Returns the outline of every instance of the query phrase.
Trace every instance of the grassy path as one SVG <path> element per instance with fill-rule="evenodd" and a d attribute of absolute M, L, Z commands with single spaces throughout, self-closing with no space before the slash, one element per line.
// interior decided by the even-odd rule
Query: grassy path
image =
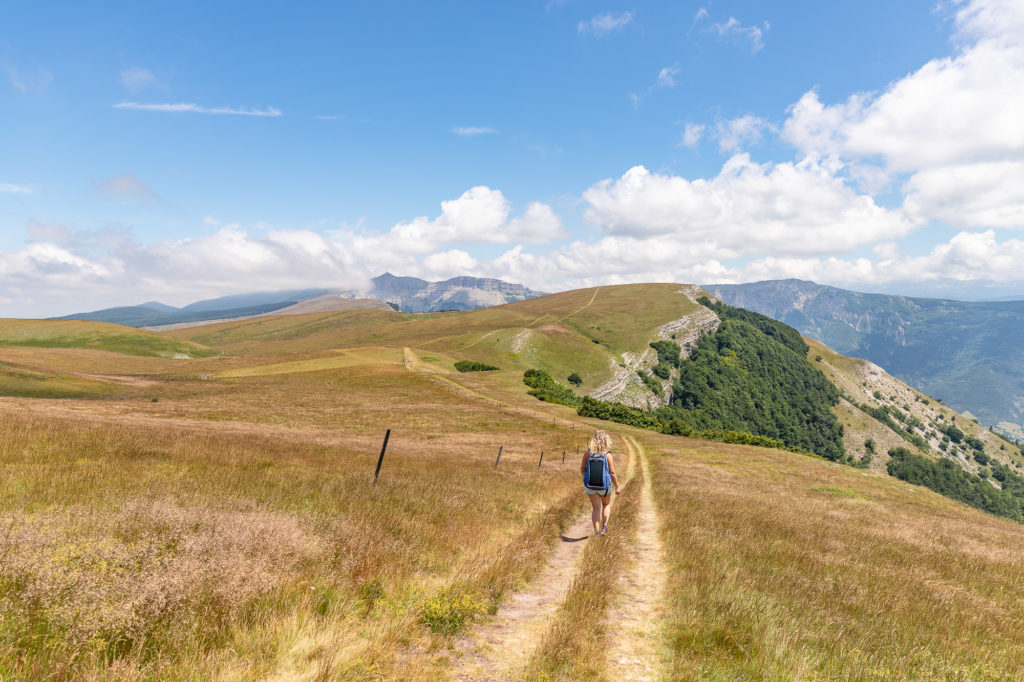
<path fill-rule="evenodd" d="M 658 619 L 664 571 L 644 451 L 635 438 L 622 438 L 629 458 L 620 459 L 623 494 L 616 502 L 609 537 L 592 540 L 589 511 L 578 518 L 564 535 L 545 569 L 523 590 L 517 593 L 492 617 L 458 641 L 459 654 L 448 677 L 461 680 L 562 679 L 653 679 L 657 671 L 658 635 L 651 628 L 651 619 Z M 615 588 L 620 582 L 630 586 L 625 591 Z M 607 620 L 597 614 L 607 613 Z"/>
<path fill-rule="evenodd" d="M 611 635 L 608 644 L 608 665 L 614 679 L 655 680 L 663 668 L 661 632 L 666 573 L 663 548 L 659 535 L 659 522 L 653 499 L 651 480 L 646 453 L 641 444 L 628 435 L 626 440 L 634 446 L 643 475 L 637 532 L 629 551 L 632 564 L 620 581 L 617 598 L 607 620 Z"/>
<path fill-rule="evenodd" d="M 589 512 L 576 519 L 568 530 L 561 535 L 559 544 L 549 563 L 534 580 L 529 588 L 515 593 L 493 618 L 479 626 L 467 636 L 460 639 L 458 646 L 463 654 L 452 674 L 453 679 L 466 680 L 510 679 L 516 677 L 527 661 L 534 642 L 540 638 L 576 575 L 583 548 L 591 533 L 590 516 Z"/>

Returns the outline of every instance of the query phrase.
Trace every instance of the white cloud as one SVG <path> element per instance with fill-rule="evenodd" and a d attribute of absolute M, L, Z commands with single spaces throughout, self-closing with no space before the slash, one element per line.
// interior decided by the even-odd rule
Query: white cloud
<path fill-rule="evenodd" d="M 277 117 L 282 115 L 282 111 L 273 107 L 268 107 L 264 109 L 217 107 L 211 108 L 189 103 L 149 103 L 121 102 L 113 105 L 113 108 L 143 111 L 170 112 L 175 113 L 196 113 L 218 115 L 236 115 L 260 117 Z"/>
<path fill-rule="evenodd" d="M 678 63 L 660 69 L 654 83 L 643 92 L 638 94 L 630 92 L 628 95 L 635 109 L 638 108 L 642 100 L 649 96 L 658 88 L 674 88 L 676 84 L 675 77 L 681 72 Z"/>
<path fill-rule="evenodd" d="M 782 257 L 764 257 L 722 275 L 728 279 L 716 280 L 717 283 L 758 281 L 793 277 L 841 285 L 874 285 L 895 282 L 932 282 L 942 280 L 952 280 L 962 282 L 1021 282 L 1021 274 L 1019 264 L 1024 261 L 1024 240 L 1012 239 L 999 242 L 992 230 L 981 232 L 961 232 L 948 241 L 934 246 L 930 252 L 921 256 L 900 255 L 893 244 L 884 244 L 876 253 L 877 260 L 862 258 L 846 260 L 834 257 L 822 259 Z"/>
<path fill-rule="evenodd" d="M 663 87 L 674 88 L 676 84 L 675 77 L 680 73 L 680 68 L 677 62 L 670 66 L 662 68 L 659 72 L 656 81 L 656 86 Z"/>
<path fill-rule="evenodd" d="M 907 212 L 925 219 L 938 218 L 963 227 L 1024 227 L 1024 187 L 1021 182 L 1021 165 L 1024 161 L 1024 88 L 1016 85 L 1024 82 L 1024 3 L 1005 0 L 978 0 L 956 3 L 957 37 L 962 49 L 953 56 L 935 59 L 876 93 L 856 93 L 840 103 L 825 105 L 813 89 L 790 108 L 781 136 L 806 154 L 833 154 L 860 168 L 861 176 L 875 175 L 876 180 L 908 175 L 904 188 Z"/>
<path fill-rule="evenodd" d="M 712 243 L 733 254 L 749 253 L 821 253 L 850 250 L 864 244 L 908 234 L 916 225 L 900 213 L 878 206 L 871 197 L 857 194 L 836 174 L 840 169 L 833 160 L 805 159 L 799 163 L 755 164 L 746 153 L 729 158 L 716 178 L 692 180 L 653 173 L 638 165 L 618 179 L 601 181 L 584 192 L 586 221 L 610 234 L 635 236 L 674 235 L 679 239 Z"/>
<path fill-rule="evenodd" d="M 136 91 L 151 87 L 158 86 L 159 83 L 155 76 L 147 69 L 140 67 L 131 67 L 120 71 L 120 79 L 123 86 L 130 90 Z"/>
<path fill-rule="evenodd" d="M 903 188 L 905 195 L 904 210 L 921 221 L 937 219 L 958 227 L 985 226 L 999 228 L 1024 227 L 1024 160 L 1014 161 L 996 161 L 946 166 L 924 170 L 913 174 Z"/>
<path fill-rule="evenodd" d="M 30 194 L 32 191 L 30 187 L 22 185 L 7 183 L 0 183 L 0 193 L 21 194 Z"/>
<path fill-rule="evenodd" d="M 681 136 L 679 146 L 684 146 L 693 149 L 697 147 L 705 132 L 706 126 L 702 124 L 687 123 Z"/>
<path fill-rule="evenodd" d="M 490 127 L 470 126 L 465 127 L 454 127 L 450 130 L 455 134 L 461 136 L 475 136 L 489 134 L 496 134 L 499 132 L 495 129 Z"/>
<path fill-rule="evenodd" d="M 382 238 L 404 253 L 413 254 L 429 253 L 445 243 L 476 243 L 545 242 L 564 236 L 561 221 L 546 204 L 534 202 L 528 204 L 522 215 L 509 221 L 510 207 L 502 192 L 483 186 L 478 186 L 468 190 L 457 199 L 441 202 L 442 214 L 434 219 L 422 217 L 397 225 Z"/>
<path fill-rule="evenodd" d="M 763 37 L 765 32 L 770 28 L 769 22 L 765 22 L 760 26 L 754 25 L 744 26 L 735 18 L 731 16 L 726 22 L 711 24 L 710 30 L 720 37 L 737 39 L 748 43 L 752 52 L 756 53 L 764 47 Z"/>
<path fill-rule="evenodd" d="M 618 14 L 606 13 L 597 15 L 593 17 L 588 21 L 582 21 L 578 23 L 577 28 L 580 34 L 591 34 L 597 38 L 603 37 L 615 31 L 623 29 L 628 25 L 633 22 L 633 12 L 629 11 Z"/>
<path fill-rule="evenodd" d="M 50 224 L 42 223 L 33 219 L 29 219 L 28 224 L 28 232 L 29 240 L 33 242 L 43 242 L 60 245 L 64 245 L 72 241 L 74 234 L 70 229 L 58 224 Z"/>
<path fill-rule="evenodd" d="M 10 85 L 19 92 L 39 94 L 46 92 L 53 80 L 52 74 L 46 68 L 39 68 L 32 70 L 21 70 L 9 64 L 4 64 L 2 68 L 6 74 Z"/>
<path fill-rule="evenodd" d="M 140 201 L 154 201 L 159 199 L 154 191 L 144 182 L 132 174 L 122 174 L 97 183 L 97 192 L 110 197 Z"/>
<path fill-rule="evenodd" d="M 737 118 L 725 121 L 719 121 L 716 125 L 716 136 L 719 142 L 720 149 L 725 152 L 737 152 L 745 145 L 758 142 L 762 139 L 764 130 L 771 128 L 770 124 L 763 119 L 749 114 Z"/>

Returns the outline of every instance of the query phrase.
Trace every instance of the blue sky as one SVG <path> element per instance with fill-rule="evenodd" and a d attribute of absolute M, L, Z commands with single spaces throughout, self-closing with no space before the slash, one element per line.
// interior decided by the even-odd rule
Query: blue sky
<path fill-rule="evenodd" d="M 383 270 L 435 279 L 464 274 L 499 277 L 547 290 L 629 281 L 729 282 L 795 276 L 857 289 L 984 297 L 1023 293 L 1024 127 L 1019 83 L 1024 76 L 1024 8 L 1019 0 L 943 2 L 699 2 L 641 3 L 542 0 L 534 3 L 110 3 L 0 4 L 0 316 L 50 315 L 156 299 L 175 304 L 228 293 L 300 286 L 358 287 Z"/>

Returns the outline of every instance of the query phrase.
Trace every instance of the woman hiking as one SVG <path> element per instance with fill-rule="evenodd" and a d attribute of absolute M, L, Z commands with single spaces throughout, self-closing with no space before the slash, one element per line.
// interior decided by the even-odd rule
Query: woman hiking
<path fill-rule="evenodd" d="M 616 495 L 620 493 L 619 484 L 611 453 L 611 438 L 608 433 L 598 429 L 590 439 L 588 447 L 584 453 L 580 470 L 584 480 L 585 493 L 589 496 L 592 506 L 592 520 L 595 538 L 606 534 L 612 503 L 612 484 Z"/>

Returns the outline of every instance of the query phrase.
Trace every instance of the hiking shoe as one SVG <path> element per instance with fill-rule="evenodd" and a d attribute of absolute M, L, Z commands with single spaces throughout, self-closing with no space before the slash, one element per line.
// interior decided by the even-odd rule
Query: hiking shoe
<path fill-rule="evenodd" d="M 599 537 L 601 536 L 601 532 L 599 531 L 597 532 L 595 532 L 594 537 Z"/>
<path fill-rule="evenodd" d="M 602 529 L 601 534 L 607 534 L 608 530 L 607 529 L 607 524 L 605 524 Z"/>

